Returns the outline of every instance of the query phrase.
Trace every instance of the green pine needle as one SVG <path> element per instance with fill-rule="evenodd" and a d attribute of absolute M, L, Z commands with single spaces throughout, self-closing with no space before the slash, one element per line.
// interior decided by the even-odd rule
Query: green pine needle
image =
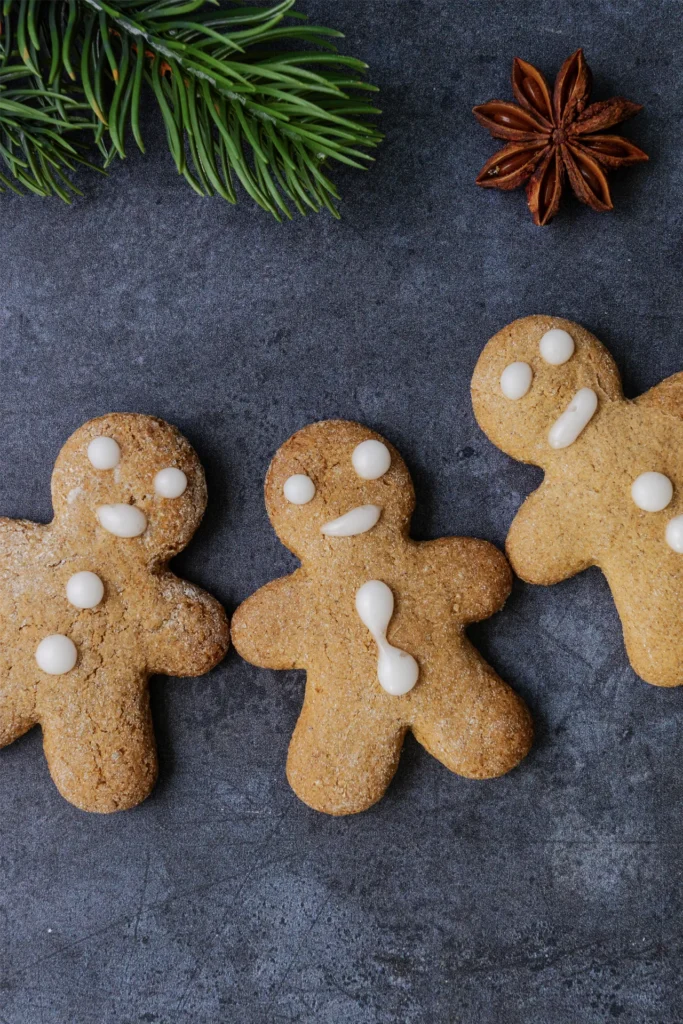
<path fill-rule="evenodd" d="M 199 195 L 218 195 L 235 204 L 237 180 L 257 204 L 280 220 L 291 215 L 292 206 L 301 214 L 326 208 L 336 217 L 338 193 L 326 173 L 332 161 L 364 169 L 382 137 L 371 122 L 379 112 L 365 96 L 376 89 L 360 78 L 367 66 L 357 59 L 340 55 L 331 40 L 342 36 L 338 31 L 307 25 L 303 15 L 293 10 L 296 0 L 280 0 L 269 7 L 238 6 L 243 0 L 230 0 L 229 8 L 209 0 L 0 0 L 0 190 L 59 196 L 68 203 L 75 189 L 68 177 L 80 164 L 101 171 L 87 157 L 88 147 L 98 146 L 104 168 L 124 157 L 131 137 L 143 153 L 139 105 L 153 95 L 164 123 L 169 148 L 178 171 Z"/>

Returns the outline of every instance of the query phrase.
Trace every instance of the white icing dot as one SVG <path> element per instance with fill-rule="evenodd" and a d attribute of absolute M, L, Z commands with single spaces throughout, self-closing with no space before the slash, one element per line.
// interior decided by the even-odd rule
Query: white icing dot
<path fill-rule="evenodd" d="M 97 510 L 97 517 L 102 527 L 110 533 L 118 537 L 127 538 L 137 537 L 145 531 L 147 524 L 146 516 L 139 508 L 126 504 L 101 505 Z"/>
<path fill-rule="evenodd" d="M 37 647 L 35 655 L 36 661 L 40 669 L 49 675 L 58 675 L 67 673 L 76 666 L 77 656 L 77 650 L 72 640 L 61 634 L 53 634 L 44 638 Z"/>
<path fill-rule="evenodd" d="M 285 481 L 283 488 L 283 492 L 287 501 L 296 505 L 304 505 L 311 501 L 315 495 L 316 491 L 315 485 L 311 478 L 304 474 L 294 474 Z"/>
<path fill-rule="evenodd" d="M 66 592 L 67 600 L 75 607 L 82 609 L 90 609 L 99 605 L 104 595 L 104 586 L 101 580 L 95 573 L 88 571 L 81 571 L 71 576 L 66 585 Z"/>
<path fill-rule="evenodd" d="M 575 352 L 575 344 L 571 335 L 562 329 L 554 328 L 545 333 L 540 340 L 539 347 L 542 358 L 551 365 L 561 365 L 567 362 Z"/>
<path fill-rule="evenodd" d="M 107 470 L 114 469 L 118 464 L 120 460 L 121 454 L 119 445 L 112 437 L 100 436 L 95 438 L 89 443 L 87 451 L 88 457 L 93 467 L 99 470 Z"/>
<path fill-rule="evenodd" d="M 670 520 L 666 528 L 666 540 L 668 545 L 677 553 L 683 553 L 683 515 L 679 515 Z"/>
<path fill-rule="evenodd" d="M 518 361 L 510 364 L 504 369 L 500 379 L 500 387 L 502 392 L 505 397 L 511 400 L 518 400 L 527 394 L 531 385 L 533 373 L 530 365 L 524 362 Z"/>
<path fill-rule="evenodd" d="M 187 479 L 186 474 L 181 470 L 173 467 L 169 467 L 159 471 L 154 478 L 154 484 L 155 492 L 160 496 L 164 498 L 171 499 L 179 497 L 184 493 L 187 487 Z"/>
<path fill-rule="evenodd" d="M 389 470 L 391 463 L 391 455 L 386 445 L 376 439 L 369 439 L 357 445 L 352 454 L 352 464 L 357 475 L 366 480 L 374 480 L 380 478 Z"/>
<path fill-rule="evenodd" d="M 631 486 L 631 493 L 634 503 L 642 510 L 650 512 L 659 512 L 668 506 L 673 496 L 673 486 L 668 477 L 658 472 L 647 472 L 638 476 Z"/>

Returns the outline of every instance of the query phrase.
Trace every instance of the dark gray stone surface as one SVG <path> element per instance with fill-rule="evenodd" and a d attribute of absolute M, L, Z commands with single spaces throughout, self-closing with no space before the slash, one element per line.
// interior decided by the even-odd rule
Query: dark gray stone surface
<path fill-rule="evenodd" d="M 308 0 L 310 15 L 347 32 L 346 50 L 368 60 L 381 91 L 386 141 L 370 174 L 335 172 L 345 198 L 341 224 L 323 215 L 280 226 L 244 201 L 238 208 L 195 197 L 174 173 L 161 132 L 147 124 L 148 157 L 134 154 L 105 181 L 82 177 L 88 196 L 67 209 L 57 201 L 0 197 L 0 351 L 2 431 L 1 513 L 49 520 L 49 477 L 56 454 L 69 433 L 89 417 L 115 409 L 151 412 L 178 424 L 195 445 L 209 473 L 211 503 L 204 525 L 176 568 L 218 595 L 230 610 L 254 589 L 295 564 L 268 527 L 260 490 L 268 461 L 280 443 L 308 421 L 336 415 L 361 420 L 385 433 L 405 455 L 417 485 L 416 538 L 468 533 L 502 543 L 514 512 L 540 476 L 495 450 L 473 422 L 468 388 L 473 365 L 487 337 L 516 316 L 545 311 L 582 321 L 611 347 L 632 396 L 682 367 L 681 4 L 676 0 L 455 2 L 451 0 Z M 593 570 L 549 590 L 518 584 L 504 612 L 473 630 L 476 642 L 534 710 L 538 737 L 528 761 L 502 781 L 476 783 L 456 778 L 409 740 L 395 783 L 378 807 L 345 821 L 326 818 L 298 803 L 283 778 L 286 749 L 304 691 L 301 675 L 258 671 L 233 654 L 206 679 L 152 683 L 162 778 L 153 796 L 135 811 L 104 818 L 82 814 L 60 799 L 46 772 L 38 729 L 0 753 L 0 1024 L 291 1024 L 528 1024 L 679 1024 L 683 861 L 680 838 L 682 693 L 648 687 L 628 668 L 614 606 L 602 575 Z M 509 65 L 517 53 L 550 73 L 580 44 L 594 67 L 596 98 L 622 93 L 647 107 L 625 131 L 651 154 L 651 163 L 612 177 L 616 212 L 600 216 L 570 201 L 550 229 L 533 227 L 522 194 L 483 192 L 472 181 L 495 144 L 469 114 L 473 103 L 510 95 Z"/>

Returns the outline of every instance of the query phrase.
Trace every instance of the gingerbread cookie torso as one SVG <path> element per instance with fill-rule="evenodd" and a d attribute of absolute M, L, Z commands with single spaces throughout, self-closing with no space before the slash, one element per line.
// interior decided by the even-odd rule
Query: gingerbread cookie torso
<path fill-rule="evenodd" d="M 606 348 L 590 332 L 570 321 L 544 316 L 532 316 L 514 322 L 489 340 L 476 366 L 471 386 L 475 417 L 492 442 L 513 458 L 539 466 L 546 472 L 542 485 L 526 499 L 512 524 L 507 541 L 507 554 L 516 573 L 528 582 L 547 585 L 563 580 L 590 566 L 600 566 L 608 581 L 621 619 L 628 656 L 636 673 L 649 683 L 665 687 L 683 684 L 683 640 L 680 627 L 683 616 L 683 374 L 676 374 L 633 401 L 625 399 L 618 370 Z"/>
<path fill-rule="evenodd" d="M 531 722 L 524 703 L 496 674 L 465 637 L 465 624 L 487 618 L 503 606 L 511 587 L 511 574 L 505 558 L 488 542 L 467 538 L 449 538 L 417 544 L 408 535 L 415 496 L 408 471 L 397 450 L 371 430 L 350 421 L 326 421 L 305 427 L 288 440 L 275 455 L 265 480 L 266 507 L 278 537 L 302 562 L 294 574 L 266 585 L 238 608 L 232 622 L 233 645 L 247 661 L 273 669 L 304 669 L 307 675 L 304 705 L 289 748 L 287 776 L 296 794 L 312 808 L 337 815 L 362 811 L 381 798 L 396 770 L 405 733 L 410 728 L 420 743 L 453 772 L 479 780 L 505 774 L 525 756 L 531 743 Z"/>
<path fill-rule="evenodd" d="M 113 414 L 90 421 L 73 434 L 59 454 L 52 477 L 54 520 L 48 525 L 0 518 L 0 746 L 7 745 L 38 723 L 42 727 L 45 752 L 52 777 L 63 796 L 82 810 L 108 812 L 132 807 L 149 795 L 157 777 L 157 761 L 147 684 L 150 674 L 199 675 L 211 669 L 225 654 L 229 641 L 228 621 L 220 605 L 205 592 L 173 575 L 166 567 L 170 558 L 186 546 L 202 518 L 207 499 L 204 472 L 194 450 L 175 428 L 158 419 L 144 415 Z"/>

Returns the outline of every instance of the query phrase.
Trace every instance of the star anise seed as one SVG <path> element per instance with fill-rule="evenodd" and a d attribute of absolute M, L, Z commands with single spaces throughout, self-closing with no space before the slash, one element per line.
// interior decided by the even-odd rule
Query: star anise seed
<path fill-rule="evenodd" d="M 527 199 L 535 224 L 546 225 L 558 211 L 565 173 L 576 196 L 594 210 L 605 211 L 613 208 L 605 171 L 650 159 L 644 152 L 627 139 L 616 135 L 596 134 L 636 114 L 643 107 L 619 96 L 587 106 L 591 87 L 591 73 L 580 48 L 565 61 L 556 79 L 552 94 L 542 73 L 528 62 L 515 57 L 512 72 L 512 90 L 517 103 L 495 100 L 473 108 L 477 120 L 495 137 L 509 143 L 486 162 L 475 182 L 483 187 L 512 190 L 527 182 Z"/>

